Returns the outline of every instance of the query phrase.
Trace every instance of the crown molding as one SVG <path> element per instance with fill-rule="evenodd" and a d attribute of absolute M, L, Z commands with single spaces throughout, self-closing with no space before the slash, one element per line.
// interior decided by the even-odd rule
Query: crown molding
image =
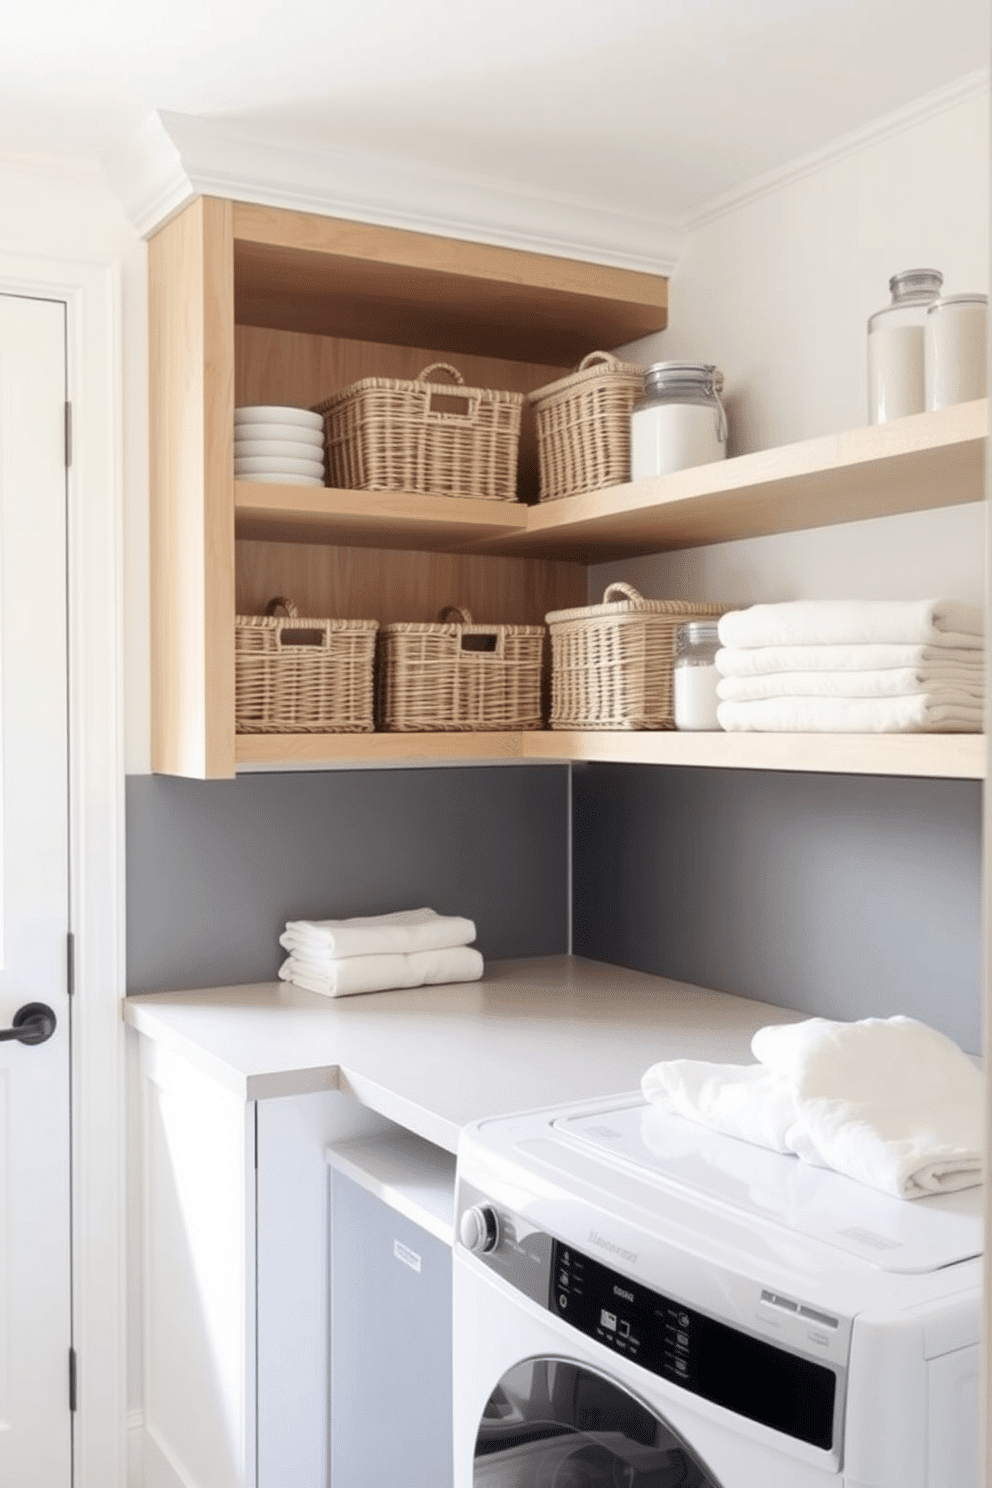
<path fill-rule="evenodd" d="M 863 150 L 874 147 L 895 136 L 975 98 L 988 94 L 990 78 L 989 68 L 983 68 L 882 117 L 868 125 L 839 137 L 826 146 L 797 158 L 786 165 L 755 178 L 741 186 L 714 198 L 699 209 L 683 218 L 680 226 L 685 239 L 698 229 L 755 201 L 818 173 Z"/>
<path fill-rule="evenodd" d="M 148 236 L 196 195 L 208 195 L 459 238 L 653 273 L 671 274 L 681 254 L 684 235 L 673 222 L 615 212 L 594 202 L 552 197 L 502 181 L 462 173 L 428 169 L 387 157 L 346 150 L 318 150 L 261 140 L 195 116 L 162 111 L 149 117 L 121 151 L 104 163 L 128 217 L 142 236 Z"/>

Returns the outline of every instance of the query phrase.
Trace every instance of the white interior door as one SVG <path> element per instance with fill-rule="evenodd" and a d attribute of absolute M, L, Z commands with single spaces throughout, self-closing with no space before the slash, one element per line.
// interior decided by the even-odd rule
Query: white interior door
<path fill-rule="evenodd" d="M 8 1040 L 0 1041 L 0 1483 L 15 1488 L 69 1488 L 72 1451 L 69 1376 L 71 1331 L 70 1204 L 69 1004 L 67 982 L 68 893 L 65 395 L 66 391 L 66 317 L 63 303 L 0 294 L 0 1031 L 7 1030 L 24 1004 L 46 1004 L 58 1020 L 52 1037 L 34 1045 Z"/>

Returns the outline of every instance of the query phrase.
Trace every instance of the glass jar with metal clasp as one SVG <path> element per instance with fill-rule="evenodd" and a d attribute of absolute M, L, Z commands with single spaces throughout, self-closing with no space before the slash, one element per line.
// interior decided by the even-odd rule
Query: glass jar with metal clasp
<path fill-rule="evenodd" d="M 717 620 L 701 620 L 684 623 L 676 630 L 672 675 L 673 721 L 677 730 L 720 730 L 717 711 L 719 702 L 717 690 L 719 675 L 716 663 L 716 653 L 720 646 Z"/>
<path fill-rule="evenodd" d="M 696 362 L 673 361 L 653 364 L 644 371 L 644 395 L 635 405 L 631 415 L 631 476 L 634 480 L 667 474 L 682 469 L 725 458 L 728 432 L 726 415 L 720 395 L 723 387 L 723 373 L 714 365 Z"/>

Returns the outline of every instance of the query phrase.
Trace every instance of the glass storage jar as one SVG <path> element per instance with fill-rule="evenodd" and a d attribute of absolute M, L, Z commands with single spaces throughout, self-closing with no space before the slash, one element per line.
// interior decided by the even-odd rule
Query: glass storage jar
<path fill-rule="evenodd" d="M 925 398 L 927 411 L 985 397 L 987 393 L 987 340 L 988 296 L 983 294 L 961 294 L 937 299 L 928 304 L 925 316 Z"/>
<path fill-rule="evenodd" d="M 672 676 L 673 686 L 673 714 L 676 730 L 719 730 L 717 685 L 719 678 L 715 657 L 720 645 L 718 634 L 718 622 L 714 620 L 688 621 L 676 631 Z"/>
<path fill-rule="evenodd" d="M 892 303 L 869 318 L 867 337 L 868 381 L 868 414 L 870 423 L 878 424 L 925 410 L 924 345 L 924 322 L 928 306 L 938 298 L 943 282 L 942 273 L 932 269 L 912 269 L 895 274 L 889 282 Z"/>
<path fill-rule="evenodd" d="M 720 395 L 723 385 L 723 374 L 717 367 L 703 363 L 674 361 L 653 364 L 646 369 L 644 376 L 644 395 L 634 406 L 631 416 L 631 478 L 635 480 L 667 474 L 682 469 L 722 459 L 726 455 L 727 421 Z"/>

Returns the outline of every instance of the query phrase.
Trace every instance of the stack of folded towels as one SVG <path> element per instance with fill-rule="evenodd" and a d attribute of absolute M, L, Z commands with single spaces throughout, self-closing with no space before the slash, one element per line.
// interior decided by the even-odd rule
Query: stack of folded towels
<path fill-rule="evenodd" d="M 441 916 L 429 907 L 383 915 L 336 920 L 288 922 L 279 943 L 290 953 L 278 972 L 281 979 L 313 992 L 333 997 L 384 990 L 478 980 L 483 975 L 483 957 L 471 944 L 477 934 L 473 920 L 456 916 Z"/>
<path fill-rule="evenodd" d="M 984 719 L 984 615 L 981 608 L 947 600 L 911 601 L 809 601 L 758 605 L 721 616 L 718 630 L 721 649 L 717 652 L 719 724 L 726 731 L 849 732 L 981 732 Z"/>
<path fill-rule="evenodd" d="M 829 1168 L 896 1197 L 909 1199 L 976 1186 L 982 1182 L 983 1079 L 975 1065 L 950 1039 L 914 1019 L 898 1016 L 847 1023 L 816 1018 L 789 1025 L 774 1025 L 758 1030 L 750 1045 L 758 1064 L 741 1066 L 679 1060 L 655 1064 L 643 1075 L 642 1092 L 649 1102 L 728 1135 Z"/>

